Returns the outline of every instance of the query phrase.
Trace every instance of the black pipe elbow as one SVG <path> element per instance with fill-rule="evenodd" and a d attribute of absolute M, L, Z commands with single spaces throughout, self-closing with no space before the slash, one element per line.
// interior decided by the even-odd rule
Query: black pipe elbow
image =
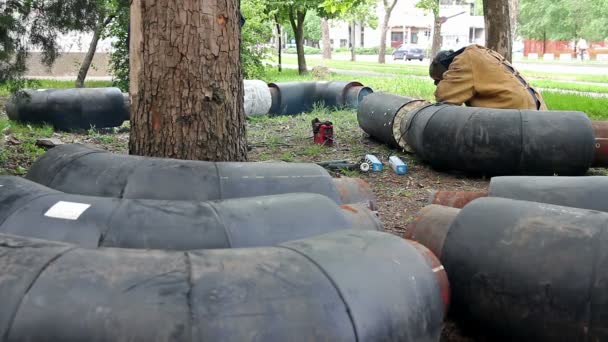
<path fill-rule="evenodd" d="M 458 316 L 474 320 L 479 327 L 486 327 L 492 334 L 511 340 L 544 341 L 608 341 L 607 321 L 608 306 L 608 214 L 599 212 L 532 202 L 495 198 L 482 198 L 474 201 L 463 208 L 453 222 L 446 237 L 441 259 L 448 273 L 452 292 L 453 306 Z"/>
<path fill-rule="evenodd" d="M 74 195 L 62 193 L 18 177 L 0 176 L 0 233 L 10 234 L 71 243 L 86 248 L 108 247 L 179 250 L 268 246 L 291 240 L 304 238 L 345 229 L 382 230 L 382 224 L 370 210 L 361 206 L 352 206 L 342 209 L 333 201 L 322 195 L 306 193 L 232 199 L 220 201 L 198 202 L 120 199 Z"/>
<path fill-rule="evenodd" d="M 544 203 L 577 208 L 608 212 L 608 176 L 562 177 L 523 177 L 496 177 L 492 178 L 489 188 L 489 196 Z"/>
<path fill-rule="evenodd" d="M 532 111 L 466 107 L 439 104 L 424 107 L 409 114 L 412 119 L 401 122 L 401 131 L 406 134 L 406 140 L 421 157 L 436 168 L 494 175 L 524 174 L 533 175 L 583 175 L 593 163 L 595 142 L 591 121 L 584 113 L 569 111 Z"/>
<path fill-rule="evenodd" d="M 357 108 L 362 99 L 374 91 L 370 88 L 365 86 L 359 82 L 335 81 L 320 81 L 318 82 L 294 82 L 272 83 L 268 84 L 271 92 L 272 100 L 270 115 L 291 115 L 311 111 L 317 103 L 318 104 L 332 108 Z"/>
<path fill-rule="evenodd" d="M 282 244 L 276 247 L 177 252 L 150 250 L 107 249 L 89 250 L 68 245 L 0 234 L 0 265 L 2 269 L 0 280 L 0 335 L 7 341 L 247 341 L 393 341 L 414 342 L 439 340 L 443 317 L 441 291 L 432 268 L 412 244 L 391 234 L 364 232 L 342 232 Z"/>
<path fill-rule="evenodd" d="M 357 186 L 350 186 L 348 181 L 335 182 L 326 170 L 316 164 L 296 163 L 256 163 L 192 161 L 113 154 L 105 151 L 77 144 L 66 144 L 51 149 L 33 164 L 26 177 L 35 182 L 66 193 L 119 198 L 173 200 L 203 201 L 304 192 L 324 195 L 338 203 L 364 203 L 375 209 L 375 198 L 368 185 L 357 182 Z"/>
<path fill-rule="evenodd" d="M 34 124 L 49 124 L 58 130 L 72 130 L 96 128 L 117 127 L 122 125 L 125 120 L 129 120 L 130 114 L 126 99 L 118 88 L 77 88 L 73 89 L 27 89 L 16 92 L 9 100 L 6 105 L 7 114 L 10 119 L 15 121 Z"/>
<path fill-rule="evenodd" d="M 372 138 L 391 147 L 408 149 L 406 145 L 405 135 L 401 133 L 401 123 L 405 121 L 407 114 L 412 110 L 421 106 L 429 103 L 425 101 L 386 93 L 375 93 L 365 97 L 358 109 L 357 117 L 360 128 Z"/>
<path fill-rule="evenodd" d="M 525 174 L 534 175 L 583 175 L 593 163 L 595 150 L 594 133 L 589 119 L 583 112 L 565 111 L 543 111 L 513 110 L 467 107 L 440 104 L 430 105 L 424 101 L 388 94 L 376 93 L 366 97 L 359 108 L 358 118 L 361 128 L 373 138 L 394 147 L 398 147 L 410 152 L 414 152 L 435 168 L 493 175 Z"/>

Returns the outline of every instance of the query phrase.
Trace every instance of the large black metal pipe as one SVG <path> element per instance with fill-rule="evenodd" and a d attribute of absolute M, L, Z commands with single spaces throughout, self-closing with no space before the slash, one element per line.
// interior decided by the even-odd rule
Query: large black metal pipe
<path fill-rule="evenodd" d="M 321 81 L 317 82 L 296 82 L 270 83 L 269 86 L 272 96 L 272 105 L 269 113 L 272 115 L 291 115 L 309 111 L 313 109 L 315 104 L 320 104 L 328 107 L 337 108 L 348 107 L 353 108 L 357 108 L 362 99 L 373 92 L 371 88 L 365 86 L 358 82 L 336 81 Z"/>
<path fill-rule="evenodd" d="M 202 201 L 302 192 L 315 193 L 327 196 L 337 203 L 362 203 L 375 205 L 375 199 L 369 188 L 354 180 L 358 186 L 350 186 L 347 180 L 335 182 L 325 169 L 315 164 L 295 163 L 269 163 L 209 162 L 154 158 L 114 154 L 101 150 L 77 144 L 68 144 L 53 148 L 35 162 L 27 174 L 27 178 L 45 186 L 68 193 L 96 196 L 141 199 L 179 200 Z M 349 199 L 344 202 L 342 198 Z"/>
<path fill-rule="evenodd" d="M 0 234 L 0 303 L 0 335 L 3 341 L 343 341 L 382 341 L 425 342 L 439 341 L 444 310 L 437 278 L 423 255 L 411 243 L 390 234 L 374 232 L 342 232 L 282 244 L 276 247 L 180 252 L 109 249 L 87 250 L 67 245 Z"/>
<path fill-rule="evenodd" d="M 489 188 L 489 196 L 545 203 L 578 208 L 608 212 L 608 177 L 604 176 L 590 176 L 586 177 L 496 177 L 492 178 Z"/>
<path fill-rule="evenodd" d="M 405 142 L 398 145 L 402 147 L 407 147 L 436 168 L 494 175 L 525 174 L 552 175 L 581 175 L 593 164 L 595 144 L 593 130 L 589 119 L 583 112 L 565 111 L 534 111 L 465 107 L 441 104 L 425 105 L 419 107 L 408 112 L 405 119 L 401 119 L 399 132 Z M 387 142 L 394 141 L 394 131 L 383 127 L 389 123 L 383 118 L 394 116 L 402 112 L 398 96 L 376 93 L 365 98 L 359 109 L 359 117 L 366 118 L 360 122 L 362 128 L 376 139 Z M 402 106 L 412 102 L 410 98 L 400 97 Z"/>
<path fill-rule="evenodd" d="M 265 246 L 273 245 L 286 241 L 304 238 L 344 229 L 382 230 L 382 225 L 369 209 L 359 206 L 342 208 L 325 196 L 307 193 L 245 198 L 208 202 L 169 201 L 118 199 L 65 194 L 18 177 L 0 176 L 0 233 L 4 233 L 71 243 L 87 248 L 108 247 L 179 250 Z"/>
<path fill-rule="evenodd" d="M 58 130 L 68 130 L 113 127 L 121 126 L 125 120 L 129 120 L 129 109 L 128 104 L 119 88 L 76 88 L 74 89 L 27 89 L 16 92 L 6 104 L 7 114 L 11 120 L 36 124 L 48 123 Z"/>
<path fill-rule="evenodd" d="M 407 131 L 406 140 L 421 157 L 437 168 L 452 169 L 490 174 L 502 174 L 577 175 L 584 174 L 592 164 L 594 156 L 594 137 L 590 119 L 584 113 L 571 111 L 534 111 L 463 107 L 450 105 L 437 105 L 423 108 L 412 113 L 412 124 L 409 130 L 402 124 L 402 131 Z"/>
<path fill-rule="evenodd" d="M 461 210 L 449 228 L 440 257 L 449 276 L 452 293 L 452 306 L 457 312 L 456 316 L 473 321 L 477 327 L 485 327 L 494 334 L 510 341 L 608 341 L 608 273 L 608 214 L 599 212 L 548 204 L 497 198 L 481 198 L 470 203 Z M 426 232 L 418 230 L 418 234 L 441 239 L 438 233 L 445 231 L 445 227 L 427 226 Z"/>

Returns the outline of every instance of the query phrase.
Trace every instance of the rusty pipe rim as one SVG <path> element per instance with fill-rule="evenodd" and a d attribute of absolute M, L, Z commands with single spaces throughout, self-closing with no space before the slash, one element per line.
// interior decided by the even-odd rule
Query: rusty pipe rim
<path fill-rule="evenodd" d="M 429 197 L 429 204 L 432 204 L 446 206 L 461 209 L 474 200 L 480 198 L 489 196 L 488 191 L 475 191 L 477 192 L 469 191 L 436 191 L 431 193 Z"/>
<path fill-rule="evenodd" d="M 596 140 L 597 138 L 601 138 L 605 139 L 608 138 L 608 121 L 592 121 L 592 126 Z"/>
<path fill-rule="evenodd" d="M 411 240 L 405 240 L 409 243 L 422 255 L 425 260 L 427 264 L 431 269 L 435 276 L 440 290 L 440 295 L 443 303 L 444 311 L 444 317 L 446 316 L 449 309 L 451 294 L 448 276 L 443 266 L 438 258 L 427 248 L 421 244 L 415 241 Z"/>
<path fill-rule="evenodd" d="M 378 210 L 376 198 L 369 184 L 365 180 L 358 178 L 342 177 L 333 179 L 334 184 L 339 194 L 342 203 L 347 204 L 365 204 L 372 211 Z"/>
<path fill-rule="evenodd" d="M 413 222 L 407 225 L 404 237 L 407 239 L 419 242 L 433 252 L 438 258 L 442 257 L 443 246 L 451 225 L 460 211 L 460 209 L 445 206 L 435 205 L 429 205 L 421 210 L 416 216 Z"/>
<path fill-rule="evenodd" d="M 608 167 L 608 138 L 595 138 L 595 149 L 593 167 L 597 167 L 604 168 Z"/>

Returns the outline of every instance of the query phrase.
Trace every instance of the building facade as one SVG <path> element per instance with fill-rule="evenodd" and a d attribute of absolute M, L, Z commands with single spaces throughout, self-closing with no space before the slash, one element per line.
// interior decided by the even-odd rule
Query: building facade
<path fill-rule="evenodd" d="M 456 49 L 471 44 L 485 45 L 484 17 L 475 15 L 475 0 L 441 0 L 440 11 L 440 16 L 449 18 L 442 26 L 441 32 L 443 49 Z M 425 49 L 431 49 L 434 19 L 432 14 L 416 7 L 417 0 L 398 0 L 389 20 L 389 28 L 387 34 L 386 46 L 398 47 L 404 44 Z M 351 26 L 343 21 L 333 20 L 330 23 L 330 39 L 333 49 L 351 47 Z M 369 48 L 378 47 L 380 43 L 381 27 L 373 28 L 356 24 L 355 29 L 355 46 Z M 385 12 L 382 1 L 378 0 L 376 7 L 376 13 L 379 24 L 383 20 Z"/>

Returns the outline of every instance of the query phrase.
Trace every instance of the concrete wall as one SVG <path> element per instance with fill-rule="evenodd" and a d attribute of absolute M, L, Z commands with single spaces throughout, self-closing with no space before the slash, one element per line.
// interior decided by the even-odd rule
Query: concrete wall
<path fill-rule="evenodd" d="M 50 70 L 40 62 L 40 52 L 30 52 L 30 55 L 27 61 L 27 69 L 26 76 L 33 77 L 76 77 L 81 63 L 84 57 L 85 53 L 81 52 L 74 52 L 62 53 Z M 109 53 L 105 52 L 97 52 L 87 75 L 93 77 L 102 77 L 110 75 L 109 66 Z"/>

